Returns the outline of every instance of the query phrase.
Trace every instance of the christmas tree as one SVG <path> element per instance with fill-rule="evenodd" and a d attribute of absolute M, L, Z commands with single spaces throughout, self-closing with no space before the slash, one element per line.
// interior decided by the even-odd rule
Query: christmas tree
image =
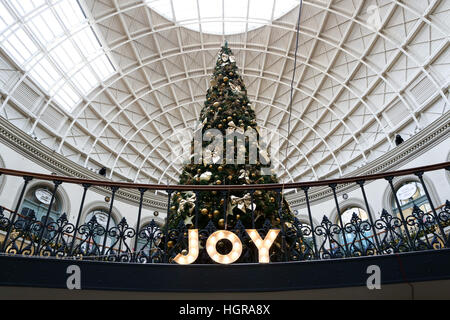
<path fill-rule="evenodd" d="M 192 158 L 190 163 L 185 165 L 181 174 L 179 184 L 184 185 L 249 185 L 278 183 L 275 171 L 271 169 L 271 160 L 267 147 L 262 145 L 255 113 L 249 100 L 244 82 L 238 71 L 235 57 L 226 43 L 219 52 L 216 65 L 200 116 L 202 124 L 200 129 L 202 139 L 197 146 L 193 140 L 191 147 Z M 245 191 L 231 191 L 227 193 L 213 191 L 189 192 L 177 192 L 173 194 L 168 221 L 169 230 L 183 227 L 200 229 L 224 229 L 228 230 L 245 229 L 282 228 L 287 225 L 291 227 L 294 220 L 288 205 L 283 199 L 281 190 L 247 190 Z M 174 241 L 169 241 L 169 248 L 173 247 Z M 280 242 L 277 248 L 281 248 Z"/>

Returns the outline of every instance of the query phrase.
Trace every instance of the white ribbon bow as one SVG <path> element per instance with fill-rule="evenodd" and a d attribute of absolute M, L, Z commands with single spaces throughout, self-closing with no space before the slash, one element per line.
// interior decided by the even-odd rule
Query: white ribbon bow
<path fill-rule="evenodd" d="M 181 214 L 185 209 L 187 206 L 189 209 L 189 214 L 192 214 L 195 207 L 196 197 L 196 196 L 194 193 L 193 195 L 189 197 L 186 199 L 182 199 L 180 202 L 178 210 L 178 213 Z"/>
<path fill-rule="evenodd" d="M 236 85 L 230 82 L 230 86 L 232 90 L 236 93 L 242 93 L 242 88 L 238 85 Z"/>
<path fill-rule="evenodd" d="M 231 202 L 233 206 L 233 208 L 237 206 L 240 210 L 246 213 L 246 209 L 254 210 L 256 209 L 256 205 L 252 203 L 250 193 L 248 193 L 241 198 L 235 196 L 231 196 Z"/>
<path fill-rule="evenodd" d="M 245 179 L 246 183 L 248 184 L 252 183 L 251 182 L 249 174 L 249 171 L 247 170 L 242 169 L 241 171 L 240 169 L 240 174 L 239 179 Z"/>
<path fill-rule="evenodd" d="M 219 162 L 222 158 L 223 154 L 221 154 L 222 152 L 220 148 L 216 147 L 212 152 L 209 148 L 204 151 L 204 155 L 203 159 L 204 165 L 207 165 L 212 163 L 215 164 L 219 163 Z"/>
<path fill-rule="evenodd" d="M 228 123 L 228 127 L 226 131 L 227 136 L 228 135 L 232 135 L 235 131 L 241 134 L 244 134 L 244 128 L 240 127 L 237 127 L 233 121 L 232 121 Z"/>

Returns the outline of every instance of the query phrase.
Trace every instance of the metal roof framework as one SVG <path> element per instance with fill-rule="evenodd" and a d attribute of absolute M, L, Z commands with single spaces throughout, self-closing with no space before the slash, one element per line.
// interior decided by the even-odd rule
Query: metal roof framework
<path fill-rule="evenodd" d="M 32 68 L 26 70 L 2 49 L 1 85 L 2 97 L 0 114 L 69 159 L 91 168 L 106 166 L 112 180 L 144 183 L 177 183 L 181 167 L 175 160 L 173 142 L 179 129 L 192 127 L 198 119 L 219 47 L 226 39 L 234 51 L 256 112 L 259 125 L 279 134 L 283 149 L 290 143 L 289 156 L 281 159 L 279 176 L 284 183 L 343 177 L 395 147 L 393 140 L 397 133 L 408 139 L 449 110 L 450 56 L 449 52 L 450 4 L 444 0 L 309 0 L 304 2 L 300 35 L 299 66 L 297 70 L 290 137 L 287 130 L 290 79 L 292 75 L 297 7 L 279 19 L 270 19 L 255 30 L 249 30 L 248 7 L 247 18 L 231 19 L 224 16 L 212 19 L 223 24 L 244 22 L 248 25 L 245 33 L 230 35 L 205 34 L 202 29 L 202 18 L 198 19 L 199 31 L 189 30 L 177 21 L 170 21 L 152 10 L 144 0 L 79 0 L 87 23 L 98 38 L 101 50 L 96 54 L 85 58 L 77 67 L 81 70 L 103 55 L 107 56 L 115 71 L 105 79 L 99 77 L 95 88 L 86 93 L 78 89 L 81 103 L 63 107 L 56 98 L 58 90 L 46 91 L 32 76 Z M 0 34 L 0 40 L 17 24 L 27 27 L 27 21 L 62 2 L 75 0 L 45 0 L 41 5 L 14 22 Z M 48 59 L 53 51 L 44 48 L 38 38 L 29 30 L 31 40 L 43 49 L 31 60 Z M 81 31 L 81 29 L 66 31 L 51 44 L 52 50 Z M 22 95 L 31 93 L 23 88 L 32 90 L 38 98 L 31 108 Z M 71 82 L 71 76 L 65 75 L 61 86 Z M 7 8 L 13 0 L 0 0 Z"/>

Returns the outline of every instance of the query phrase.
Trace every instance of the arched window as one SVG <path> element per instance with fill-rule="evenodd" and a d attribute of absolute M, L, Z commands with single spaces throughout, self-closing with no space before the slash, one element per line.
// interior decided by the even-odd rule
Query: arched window
<path fill-rule="evenodd" d="M 372 246 L 374 242 L 372 228 L 364 228 L 370 225 L 369 216 L 365 210 L 359 207 L 355 206 L 351 206 L 344 209 L 341 214 L 342 223 L 345 231 L 346 232 L 341 233 L 339 239 L 339 243 L 343 246 L 345 246 L 343 235 L 345 233 L 345 238 L 350 250 L 356 250 L 360 252 L 366 252 L 368 248 Z M 336 223 L 340 226 L 340 220 Z"/>
<path fill-rule="evenodd" d="M 369 218 L 367 213 L 364 209 L 354 206 L 353 207 L 349 207 L 343 211 L 341 215 L 343 224 L 344 226 L 348 223 L 350 223 L 354 215 L 355 215 L 360 219 L 363 221 L 367 221 Z"/>
<path fill-rule="evenodd" d="M 108 230 L 106 230 L 108 222 L 108 209 L 99 209 L 91 210 L 87 215 L 85 219 L 85 224 L 91 222 L 94 217 L 97 224 L 104 228 L 105 234 L 100 235 L 96 235 L 91 241 L 95 242 L 95 245 L 102 249 L 105 241 L 105 235 L 113 228 L 117 226 L 117 222 L 114 216 L 112 214 L 111 216 L 108 228 Z M 105 247 L 106 252 L 114 243 L 114 238 L 108 235 L 106 240 Z M 89 244 L 94 246 L 94 243 Z"/>
<path fill-rule="evenodd" d="M 162 228 L 160 225 L 153 221 L 140 228 L 140 229 L 137 235 L 138 237 L 136 252 L 141 255 L 146 255 L 144 256 L 150 257 L 155 249 L 160 245 L 161 239 L 163 233 Z"/>
<path fill-rule="evenodd" d="M 29 189 L 26 193 L 23 202 L 19 211 L 21 218 L 25 218 L 34 215 L 37 221 L 43 221 L 47 214 L 53 193 L 53 187 L 45 185 L 38 185 Z M 60 195 L 56 193 L 53 203 L 48 216 L 48 223 L 56 221 L 62 213 L 62 203 Z"/>
<path fill-rule="evenodd" d="M 431 207 L 429 203 L 421 183 L 417 181 L 408 181 L 401 184 L 396 190 L 396 195 L 400 203 L 403 214 L 405 219 L 411 215 L 415 205 L 419 207 L 425 213 L 430 211 Z M 392 212 L 400 218 L 400 213 L 397 206 L 394 195 L 392 196 L 391 203 Z"/>

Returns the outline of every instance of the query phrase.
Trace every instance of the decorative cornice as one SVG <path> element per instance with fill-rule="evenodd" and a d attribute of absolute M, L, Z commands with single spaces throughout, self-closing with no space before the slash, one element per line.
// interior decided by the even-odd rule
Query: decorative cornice
<path fill-rule="evenodd" d="M 417 157 L 439 144 L 450 136 L 450 111 L 448 111 L 427 127 L 400 145 L 386 153 L 370 163 L 342 177 L 355 177 L 375 174 L 397 169 L 409 161 L 413 157 Z M 311 204 L 317 201 L 322 201 L 327 200 L 333 197 L 332 188 L 322 187 L 309 191 L 309 196 Z M 301 207 L 306 205 L 305 195 L 299 194 L 288 195 L 286 198 L 292 206 Z M 339 185 L 336 189 L 338 193 L 349 192 L 359 188 L 357 184 L 347 185 Z"/>
<path fill-rule="evenodd" d="M 17 152 L 52 172 L 70 177 L 74 177 L 78 178 L 100 180 L 100 176 L 72 161 L 60 154 L 52 150 L 43 144 L 33 139 L 23 131 L 15 126 L 4 118 L 0 116 L 0 140 Z M 144 197 L 143 206 L 148 209 L 167 210 L 167 202 L 166 197 L 148 193 Z M 136 190 L 119 190 L 116 194 L 116 198 L 133 205 L 140 202 L 140 193 Z M 95 187 L 91 188 L 98 193 L 105 196 L 110 194 L 110 190 L 104 187 Z"/>

